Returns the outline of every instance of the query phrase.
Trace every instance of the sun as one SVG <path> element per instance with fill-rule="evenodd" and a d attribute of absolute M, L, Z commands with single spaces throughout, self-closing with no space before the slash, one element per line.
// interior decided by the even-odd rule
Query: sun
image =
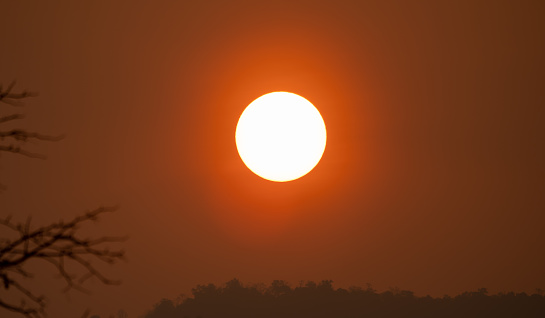
<path fill-rule="evenodd" d="M 305 98 L 296 94 L 287 92 L 273 92 L 261 96 L 248 105 L 241 115 L 236 128 L 235 139 L 239 155 L 246 166 L 257 175 L 270 181 L 283 182 L 295 180 L 309 173 L 319 162 L 324 152 L 326 144 L 326 129 L 324 121 L 317 108 Z"/>

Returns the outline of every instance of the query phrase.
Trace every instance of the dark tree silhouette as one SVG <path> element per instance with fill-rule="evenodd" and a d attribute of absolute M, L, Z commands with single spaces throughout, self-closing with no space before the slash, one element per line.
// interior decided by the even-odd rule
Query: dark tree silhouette
<path fill-rule="evenodd" d="M 7 292 L 5 296 L 0 296 L 0 308 L 18 313 L 27 317 L 37 318 L 45 316 L 45 309 L 47 304 L 45 296 L 38 294 L 21 282 L 34 276 L 24 266 L 34 260 L 49 263 L 66 283 L 65 292 L 74 289 L 85 292 L 84 283 L 93 277 L 105 284 L 119 284 L 119 281 L 110 279 L 103 275 L 91 261 L 97 259 L 105 263 L 112 264 L 124 258 L 124 251 L 117 248 L 111 249 L 108 244 L 123 241 L 125 237 L 112 237 L 106 236 L 95 238 L 86 238 L 81 236 L 79 230 L 83 224 L 98 220 L 102 214 L 115 211 L 117 207 L 101 207 L 76 217 L 67 222 L 61 221 L 38 227 L 32 227 L 30 216 L 26 222 L 13 222 L 10 216 L 0 217 L 0 227 L 2 235 L 0 237 L 0 288 Z M 63 136 L 55 137 L 19 129 L 0 131 L 0 142 L 9 142 L 0 144 L 0 151 L 13 153 L 35 158 L 44 158 L 44 156 L 23 149 L 21 145 L 30 139 L 52 141 L 61 139 Z M 22 99 L 38 95 L 30 92 L 12 93 L 15 81 L 4 90 L 0 87 L 0 102 L 15 107 L 22 106 Z M 0 124 L 23 118 L 23 114 L 17 113 L 0 117 Z M 79 272 L 73 272 L 74 265 L 81 267 Z M 87 310 L 83 316 L 89 315 Z"/>
<path fill-rule="evenodd" d="M 294 288 L 282 281 L 275 281 L 268 287 L 245 286 L 235 279 L 220 287 L 211 284 L 198 286 L 193 289 L 193 297 L 186 298 L 178 304 L 165 298 L 144 316 L 147 318 L 245 318 L 300 318 L 304 317 L 323 318 L 359 318 L 440 317 L 448 318 L 517 317 L 534 318 L 545 317 L 545 296 L 538 293 L 531 295 L 524 293 L 502 293 L 489 296 L 487 290 L 483 288 L 473 292 L 466 292 L 454 297 L 433 298 L 429 296 L 417 297 L 413 292 L 396 288 L 380 293 L 369 286 L 365 289 L 360 287 L 352 287 L 348 289 L 334 288 L 331 280 L 326 280 L 316 283 L 311 281 Z"/>

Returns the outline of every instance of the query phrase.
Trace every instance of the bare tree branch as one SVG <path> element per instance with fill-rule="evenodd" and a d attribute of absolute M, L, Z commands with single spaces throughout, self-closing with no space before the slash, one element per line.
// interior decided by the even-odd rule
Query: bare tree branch
<path fill-rule="evenodd" d="M 32 158 L 42 159 L 46 159 L 46 156 L 41 154 L 30 152 L 25 150 L 18 146 L 13 145 L 9 145 L 5 146 L 6 145 L 0 145 L 0 151 L 10 152 L 19 154 Z"/>
<path fill-rule="evenodd" d="M 25 118 L 23 114 L 13 114 L 11 115 L 0 117 L 0 123 L 2 123 L 13 120 Z"/>
<path fill-rule="evenodd" d="M 64 135 L 54 136 L 46 135 L 34 132 L 30 132 L 22 129 L 14 129 L 6 131 L 0 131 L 0 141 L 4 141 L 6 138 L 16 142 L 25 142 L 31 139 L 43 141 L 57 141 L 65 137 Z M 0 84 L 0 102 L 14 106 L 23 106 L 22 99 L 37 96 L 37 93 L 34 93 L 26 91 L 19 93 L 13 93 L 12 91 L 16 83 L 14 80 L 4 91 Z M 0 151 L 15 153 L 32 158 L 36 158 L 45 159 L 44 155 L 31 152 L 22 148 L 21 145 L 10 143 L 8 144 L 0 144 Z M 23 114 L 17 113 L 0 117 L 0 124 L 11 121 L 24 118 Z"/>
<path fill-rule="evenodd" d="M 45 312 L 34 308 L 25 308 L 19 305 L 14 305 L 3 302 L 0 298 L 0 307 L 2 307 L 8 310 L 24 315 L 25 317 L 34 318 L 40 318 L 45 316 Z"/>
<path fill-rule="evenodd" d="M 21 301 L 19 305 L 9 304 L 0 299 L 0 307 L 23 314 L 28 317 L 44 317 L 46 302 L 44 296 L 34 294 L 33 292 L 19 283 L 17 279 L 21 277 L 32 277 L 23 267 L 30 259 L 42 260 L 52 265 L 59 274 L 61 279 L 65 281 L 66 287 L 62 290 L 66 292 L 72 289 L 87 293 L 83 285 L 89 279 L 94 277 L 106 285 L 119 285 L 120 281 L 108 278 L 103 274 L 92 264 L 91 259 L 97 259 L 103 263 L 112 264 L 125 258 L 124 250 L 117 249 L 111 250 L 106 244 L 124 241 L 127 237 L 112 237 L 108 236 L 90 239 L 78 237 L 78 228 L 88 221 L 97 221 L 101 214 L 117 211 L 117 207 L 101 207 L 76 217 L 68 222 L 60 221 L 44 226 L 32 229 L 30 217 L 25 223 L 12 223 L 10 216 L 0 220 L 0 225 L 12 231 L 18 236 L 13 240 L 4 239 L 0 241 L 0 281 L 3 289 L 8 290 L 12 288 L 18 292 Z M 79 265 L 82 273 L 70 273 L 66 268 L 67 263 Z"/>
<path fill-rule="evenodd" d="M 26 141 L 29 139 L 35 139 L 49 141 L 56 141 L 60 140 L 64 137 L 63 135 L 57 136 L 50 136 L 32 132 L 28 132 L 24 130 L 17 129 L 13 129 L 9 131 L 0 131 L 0 139 L 8 138 L 10 137 L 16 140 L 21 141 Z"/>
<path fill-rule="evenodd" d="M 38 94 L 33 92 L 31 92 L 24 90 L 20 93 L 13 93 L 11 92 L 14 87 L 16 83 L 16 81 L 14 81 L 10 83 L 5 91 L 2 91 L 2 87 L 0 84 L 0 102 L 1 102 L 14 106 L 21 106 L 23 105 L 19 100 L 29 97 L 34 97 L 38 96 Z"/>

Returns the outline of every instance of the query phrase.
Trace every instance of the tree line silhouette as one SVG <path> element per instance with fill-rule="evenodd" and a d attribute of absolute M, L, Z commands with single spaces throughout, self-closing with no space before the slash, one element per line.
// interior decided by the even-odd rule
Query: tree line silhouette
<path fill-rule="evenodd" d="M 473 292 L 465 292 L 453 297 L 447 296 L 435 298 L 429 296 L 419 297 L 409 290 L 392 289 L 379 293 L 369 285 L 366 287 L 334 288 L 332 280 L 324 280 L 318 283 L 310 281 L 293 288 L 283 280 L 275 280 L 268 286 L 262 284 L 252 285 L 244 285 L 236 278 L 221 286 L 211 284 L 198 286 L 192 289 L 192 296 L 177 300 L 163 299 L 143 317 L 148 318 L 212 318 L 221 317 L 254 318 L 329 317 L 339 318 L 344 317 L 388 318 L 393 317 L 441 317 L 445 318 L 464 317 L 545 317 L 545 294 L 540 290 L 533 294 L 508 292 L 490 295 L 485 287 Z"/>

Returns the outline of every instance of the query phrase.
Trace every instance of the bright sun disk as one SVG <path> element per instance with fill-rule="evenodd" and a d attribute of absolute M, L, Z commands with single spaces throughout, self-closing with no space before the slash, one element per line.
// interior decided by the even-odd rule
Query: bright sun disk
<path fill-rule="evenodd" d="M 326 146 L 326 127 L 321 115 L 314 105 L 299 95 L 287 92 L 272 92 L 258 98 L 248 105 L 241 115 L 236 128 L 235 138 L 238 151 L 243 162 L 252 172 L 265 179 L 280 182 L 295 180 L 309 173 L 320 161 Z"/>

